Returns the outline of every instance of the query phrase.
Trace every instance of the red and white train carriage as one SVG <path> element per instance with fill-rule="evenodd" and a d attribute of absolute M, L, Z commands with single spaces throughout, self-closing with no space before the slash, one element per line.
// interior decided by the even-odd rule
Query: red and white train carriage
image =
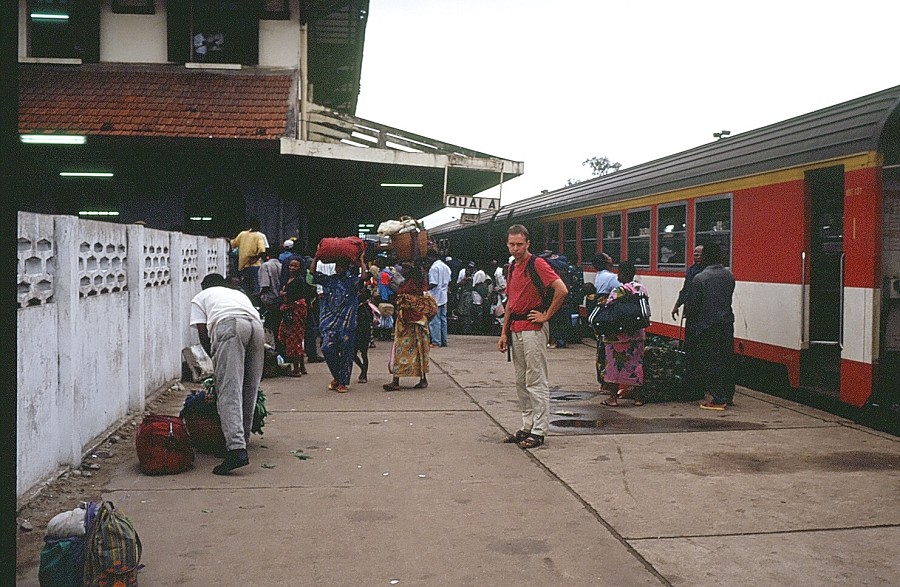
<path fill-rule="evenodd" d="M 675 338 L 680 330 L 670 314 L 694 246 L 715 240 L 722 245 L 737 282 L 734 299 L 736 352 L 781 367 L 789 385 L 813 390 L 859 407 L 878 394 L 884 403 L 900 403 L 900 86 L 762 128 L 719 140 L 697 148 L 504 206 L 496 214 L 484 215 L 478 225 L 437 227 L 431 232 L 460 257 L 500 256 L 506 228 L 515 221 L 527 225 L 532 233 L 533 247 L 564 252 L 583 263 L 586 281 L 594 278 L 590 260 L 600 250 L 617 260 L 627 258 L 638 263 L 638 277 L 650 290 L 655 333 Z"/>

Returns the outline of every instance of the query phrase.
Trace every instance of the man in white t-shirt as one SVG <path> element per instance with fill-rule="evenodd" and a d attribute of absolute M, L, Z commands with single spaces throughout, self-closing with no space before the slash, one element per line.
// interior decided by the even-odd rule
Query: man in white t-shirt
<path fill-rule="evenodd" d="M 448 291 L 451 278 L 451 272 L 449 266 L 441 260 L 436 252 L 428 251 L 427 259 L 432 262 L 428 273 L 429 292 L 436 302 L 438 307 L 437 313 L 429 324 L 431 343 L 431 347 L 448 347 L 448 332 L 447 313 Z"/>
<path fill-rule="evenodd" d="M 213 360 L 218 411 L 226 444 L 227 452 L 222 463 L 213 469 L 213 474 L 224 475 L 235 469 L 249 464 L 247 445 L 249 441 L 259 385 L 262 377 L 264 353 L 264 333 L 259 314 L 247 296 L 242 292 L 228 287 L 225 278 L 219 274 L 213 273 L 206 276 L 201 283 L 202 291 L 191 300 L 190 325 L 196 326 L 201 344 Z"/>

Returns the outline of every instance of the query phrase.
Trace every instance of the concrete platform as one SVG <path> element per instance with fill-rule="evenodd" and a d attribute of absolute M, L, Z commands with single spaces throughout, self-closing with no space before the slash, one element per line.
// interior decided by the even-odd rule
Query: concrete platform
<path fill-rule="evenodd" d="M 511 366 L 491 338 L 453 336 L 448 348 L 433 349 L 428 389 L 385 392 L 387 342 L 370 352 L 369 384 L 354 384 L 346 395 L 325 390 L 330 377 L 324 364 L 310 364 L 308 377 L 264 379 L 270 412 L 263 437 L 254 435 L 250 450 L 251 465 L 223 478 L 210 474 L 218 459 L 198 454 L 194 469 L 176 476 L 148 477 L 138 472 L 136 458 L 119 467 L 102 490 L 135 524 L 145 545 L 140 585 L 495 585 L 518 584 L 605 585 L 897 585 L 900 565 L 900 440 L 816 410 L 739 387 L 734 409 L 715 414 L 681 403 L 603 408 L 596 393 L 592 347 L 578 346 L 550 351 L 553 423 L 545 446 L 530 452 L 498 441 L 520 424 Z M 38 585 L 36 569 L 20 575 L 18 585 Z M 178 413 L 184 395 L 171 397 L 167 413 Z"/>

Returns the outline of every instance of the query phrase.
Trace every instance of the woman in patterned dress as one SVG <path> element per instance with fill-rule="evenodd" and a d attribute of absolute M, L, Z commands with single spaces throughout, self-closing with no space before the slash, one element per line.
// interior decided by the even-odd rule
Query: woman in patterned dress
<path fill-rule="evenodd" d="M 310 287 L 307 283 L 301 260 L 294 258 L 289 261 L 289 275 L 288 280 L 281 292 L 281 297 L 285 301 L 280 308 L 283 317 L 279 330 L 279 339 L 284 346 L 285 357 L 292 365 L 291 376 L 298 376 L 307 374 L 304 361 L 304 342 L 308 309 L 306 301 Z"/>
<path fill-rule="evenodd" d="M 400 389 L 399 381 L 401 377 L 419 377 L 419 382 L 412 387 L 420 390 L 427 387 L 428 360 L 430 344 L 429 322 L 437 314 L 437 306 L 435 300 L 424 292 L 427 288 L 421 269 L 415 264 L 404 269 L 405 280 L 398 291 L 395 301 L 396 313 L 394 342 L 389 369 L 393 376 L 392 382 L 382 386 L 385 391 L 394 391 Z"/>
<path fill-rule="evenodd" d="M 611 396 L 600 403 L 607 406 L 617 406 L 619 398 L 633 398 L 635 406 L 644 405 L 635 389 L 643 384 L 643 358 L 645 342 L 645 330 L 642 328 L 633 333 L 621 332 L 615 335 L 605 335 L 603 339 L 606 355 L 604 379 Z M 606 301 L 607 306 L 616 299 L 626 295 L 641 293 L 647 294 L 646 288 L 634 280 L 636 270 L 633 262 L 625 260 L 620 263 L 618 277 L 622 284 L 611 291 Z"/>

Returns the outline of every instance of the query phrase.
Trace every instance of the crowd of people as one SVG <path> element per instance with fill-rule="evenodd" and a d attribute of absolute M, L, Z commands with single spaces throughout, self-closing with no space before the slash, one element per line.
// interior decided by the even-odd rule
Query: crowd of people
<path fill-rule="evenodd" d="M 307 375 L 307 363 L 325 362 L 333 378 L 326 389 L 342 394 L 349 391 L 354 363 L 361 370 L 356 383 L 367 383 L 369 372 L 368 350 L 386 335 L 392 342 L 388 369 L 392 379 L 381 386 L 384 391 L 399 391 L 402 377 L 415 379 L 414 390 L 428 387 L 429 349 L 448 346 L 451 323 L 459 334 L 498 334 L 498 350 L 507 353 L 514 366 L 516 388 L 522 415 L 521 429 L 503 439 L 527 449 L 542 446 L 549 424 L 549 390 L 546 349 L 564 347 L 579 322 L 579 307 L 609 306 L 626 297 L 650 294 L 636 278 L 635 263 L 625 259 L 613 273 L 613 259 L 601 252 L 592 261 L 597 272 L 593 283 L 583 284 L 580 271 L 559 254 L 532 254 L 529 231 L 522 225 L 510 226 L 507 236 L 508 262 L 462 262 L 431 250 L 420 260 L 399 262 L 388 253 L 327 262 L 304 255 L 292 238 L 283 242 L 280 251 L 272 251 L 255 218 L 250 219 L 249 228 L 230 241 L 236 263 L 228 278 L 214 273 L 203 279 L 201 292 L 192 299 L 190 321 L 213 362 L 218 392 L 217 403 L 227 447 L 223 462 L 212 471 L 222 475 L 249 463 L 246 447 L 259 382 L 262 377 L 266 340 L 294 378 Z M 731 306 L 735 278 L 722 263 L 722 251 L 715 243 L 698 247 L 671 315 L 676 321 L 682 308 L 685 323 L 686 385 L 702 386 L 711 399 L 699 405 L 702 409 L 723 410 L 734 401 L 733 355 L 734 317 Z M 643 362 L 646 333 L 643 328 L 597 336 L 596 371 L 604 406 L 617 406 L 623 398 L 642 406 Z"/>

